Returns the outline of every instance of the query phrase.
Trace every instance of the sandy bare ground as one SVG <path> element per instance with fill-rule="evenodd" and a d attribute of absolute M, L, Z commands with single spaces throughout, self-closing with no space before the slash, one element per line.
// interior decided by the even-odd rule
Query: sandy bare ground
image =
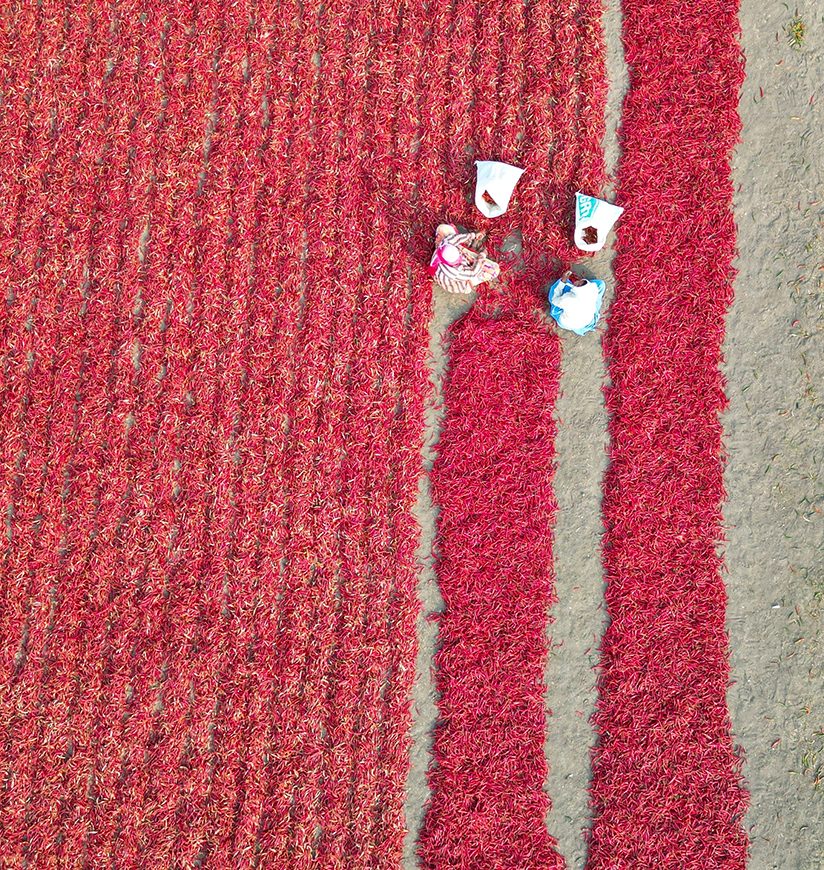
<path fill-rule="evenodd" d="M 823 13 L 817 0 L 805 0 L 796 7 L 743 0 L 741 17 L 748 74 L 741 97 L 742 141 L 734 161 L 740 256 L 735 302 L 728 316 L 726 351 L 730 408 L 724 418 L 728 453 L 726 523 L 730 634 L 734 683 L 728 693 L 736 740 L 742 746 L 752 805 L 746 822 L 752 840 L 750 870 L 813 870 L 824 866 L 824 680 L 822 676 L 822 611 L 824 607 L 824 532 L 821 477 L 824 454 L 824 226 L 824 149 L 819 106 L 824 100 Z M 549 793 L 554 804 L 547 822 L 571 868 L 584 867 L 588 806 L 589 754 L 594 738 L 589 722 L 595 698 L 594 666 L 605 617 L 600 559 L 600 492 L 605 463 L 606 421 L 601 392 L 605 375 L 599 332 L 582 338 L 565 336 L 559 417 L 555 562 L 559 602 L 554 611 L 547 674 Z M 427 794 L 425 777 L 436 710 L 430 670 L 437 632 L 425 616 L 442 606 L 430 558 L 435 516 L 424 481 L 420 503 L 422 545 L 420 644 L 407 809 L 409 831 L 405 867 L 415 867 L 414 846 Z M 606 155 L 611 168 L 618 158 L 615 133 L 627 77 L 620 45 L 620 12 L 616 0 L 610 0 L 605 17 L 610 85 Z M 432 326 L 434 384 L 425 462 L 431 463 L 440 415 L 438 383 L 447 361 L 441 337 L 462 308 L 460 302 L 438 296 Z M 806 26 L 802 45 L 792 46 L 787 31 L 796 17 Z M 611 255 L 607 250 L 595 263 L 596 272 L 611 281 Z"/>

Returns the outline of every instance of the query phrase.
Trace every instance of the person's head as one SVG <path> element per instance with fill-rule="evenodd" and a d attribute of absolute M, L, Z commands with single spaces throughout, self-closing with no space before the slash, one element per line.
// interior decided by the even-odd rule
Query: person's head
<path fill-rule="evenodd" d="M 460 265 L 462 258 L 460 249 L 455 245 L 448 243 L 443 243 L 439 249 L 440 259 L 449 266 L 456 267 Z"/>

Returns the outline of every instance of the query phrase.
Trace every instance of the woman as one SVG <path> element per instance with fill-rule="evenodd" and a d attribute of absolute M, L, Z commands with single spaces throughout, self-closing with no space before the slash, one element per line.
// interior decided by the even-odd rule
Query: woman
<path fill-rule="evenodd" d="M 448 292 L 463 294 L 469 294 L 480 284 L 495 280 L 500 273 L 500 266 L 489 258 L 484 247 L 486 234 L 473 232 L 459 233 L 454 225 L 442 224 L 437 227 L 435 238 L 436 249 L 430 264 L 430 273 L 441 287 Z"/>

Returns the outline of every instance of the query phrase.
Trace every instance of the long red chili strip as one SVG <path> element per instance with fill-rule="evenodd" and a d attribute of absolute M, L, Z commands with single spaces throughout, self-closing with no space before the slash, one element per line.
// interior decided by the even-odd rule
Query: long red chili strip
<path fill-rule="evenodd" d="M 717 545 L 722 537 L 723 462 L 720 412 L 726 404 L 720 366 L 725 312 L 731 300 L 735 249 L 730 154 L 738 135 L 737 97 L 744 70 L 738 42 L 737 4 L 712 0 L 692 5 L 670 0 L 654 4 L 629 0 L 623 4 L 624 48 L 630 71 L 630 88 L 624 107 L 618 200 L 626 210 L 617 230 L 616 291 L 605 342 L 611 386 L 607 393 L 612 443 L 604 494 L 606 596 L 610 622 L 603 641 L 596 722 L 599 734 L 592 787 L 595 814 L 588 867 L 597 868 L 744 868 L 748 842 L 740 823 L 746 806 L 725 698 L 729 675 L 725 613 L 726 597 Z"/>
<path fill-rule="evenodd" d="M 438 578 L 446 609 L 439 617 L 439 650 L 436 656 L 440 716 L 430 777 L 432 795 L 421 836 L 420 855 L 425 868 L 563 867 L 547 826 L 544 676 L 547 622 L 553 599 L 551 529 L 556 505 L 551 491 L 555 427 L 553 412 L 561 363 L 559 337 L 539 313 L 548 281 L 575 256 L 569 231 L 575 189 L 600 190 L 603 179 L 604 60 L 597 3 L 571 4 L 547 1 L 527 4 L 489 3 L 475 9 L 476 27 L 459 20 L 449 50 L 460 60 L 479 39 L 474 78 L 453 77 L 450 104 L 461 111 L 449 118 L 453 176 L 474 180 L 473 159 L 504 159 L 527 168 L 507 214 L 486 222 L 473 206 L 454 194 L 448 201 L 450 218 L 476 228 L 490 229 L 498 241 L 517 228 L 523 236 L 523 256 L 498 289 L 483 288 L 471 312 L 449 330 L 449 371 L 444 391 L 446 414 L 432 477 L 433 497 L 439 512 L 437 547 Z"/>
<path fill-rule="evenodd" d="M 440 618 L 438 662 L 440 728 L 435 742 L 436 767 L 431 774 L 432 800 L 421 841 L 424 867 L 562 867 L 544 821 L 549 802 L 543 788 L 547 768 L 543 753 L 545 722 L 543 671 L 546 653 L 546 623 L 552 599 L 551 528 L 555 507 L 551 489 L 555 426 L 553 411 L 560 369 L 558 348 L 545 325 L 527 316 L 511 315 L 487 321 L 474 317 L 457 330 L 451 342 L 451 371 L 444 391 L 448 410 L 433 474 L 433 496 L 439 507 L 439 579 L 446 609 Z"/>

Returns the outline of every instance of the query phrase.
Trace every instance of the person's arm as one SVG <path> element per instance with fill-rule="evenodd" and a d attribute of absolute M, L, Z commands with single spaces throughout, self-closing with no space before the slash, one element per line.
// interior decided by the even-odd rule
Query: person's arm
<path fill-rule="evenodd" d="M 467 232 L 465 233 L 457 233 L 451 236 L 447 239 L 450 243 L 466 247 L 477 253 L 481 252 L 486 241 L 487 235 L 485 232 Z"/>
<path fill-rule="evenodd" d="M 470 232 L 465 233 L 457 233 L 447 238 L 446 241 L 457 246 L 472 247 L 471 244 L 477 234 Z"/>

